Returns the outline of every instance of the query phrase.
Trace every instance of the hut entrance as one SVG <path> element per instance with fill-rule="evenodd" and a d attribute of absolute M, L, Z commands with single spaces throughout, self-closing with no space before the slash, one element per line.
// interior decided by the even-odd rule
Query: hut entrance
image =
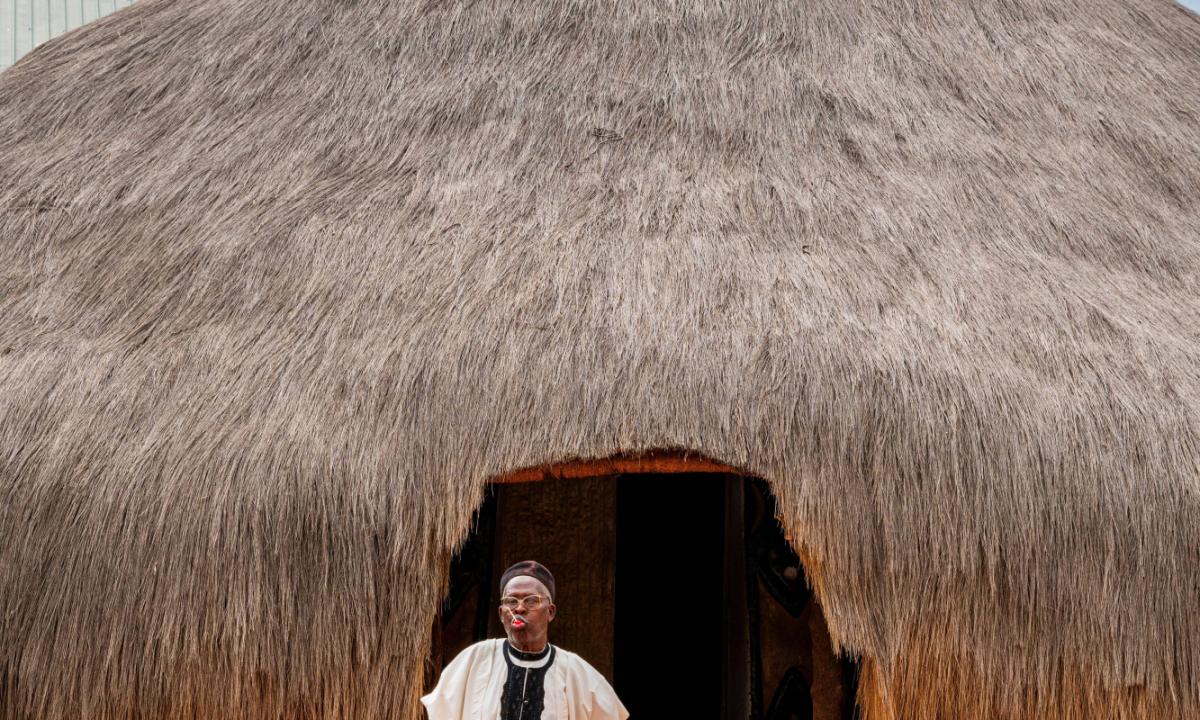
<path fill-rule="evenodd" d="M 554 571 L 559 591 L 558 616 L 551 627 L 551 642 L 580 654 L 609 679 L 634 718 L 683 717 L 718 720 L 846 720 L 853 716 L 854 667 L 834 655 L 821 611 L 808 588 L 801 565 L 776 522 L 774 500 L 764 481 L 726 473 L 645 474 L 631 473 L 492 486 L 478 516 L 477 528 L 453 562 L 450 590 L 436 626 L 427 683 L 431 687 L 443 665 L 476 639 L 503 636 L 495 610 L 499 574 L 514 560 L 538 558 Z"/>

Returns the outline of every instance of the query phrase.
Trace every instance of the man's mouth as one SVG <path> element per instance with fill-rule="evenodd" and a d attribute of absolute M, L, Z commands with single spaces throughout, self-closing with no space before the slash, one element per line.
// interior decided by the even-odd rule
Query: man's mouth
<path fill-rule="evenodd" d="M 523 629 L 526 625 L 526 621 L 522 616 L 518 615 L 514 615 L 511 624 L 513 628 L 518 630 Z"/>

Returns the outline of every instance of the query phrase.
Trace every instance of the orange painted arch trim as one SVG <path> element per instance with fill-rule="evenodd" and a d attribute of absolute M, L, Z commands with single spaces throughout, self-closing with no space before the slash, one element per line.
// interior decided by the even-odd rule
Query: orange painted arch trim
<path fill-rule="evenodd" d="M 656 452 L 640 455 L 620 455 L 597 459 L 581 459 L 524 468 L 493 478 L 491 482 L 497 484 L 523 483 L 557 479 L 599 477 L 621 474 L 725 473 L 739 475 L 751 474 L 726 464 L 693 453 L 673 452 Z"/>

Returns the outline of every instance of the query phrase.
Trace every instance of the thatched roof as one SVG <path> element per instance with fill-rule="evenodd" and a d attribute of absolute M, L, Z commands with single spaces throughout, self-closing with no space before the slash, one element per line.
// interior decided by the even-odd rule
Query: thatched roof
<path fill-rule="evenodd" d="M 1200 20 L 1166 0 L 916 2 L 841 0 L 652 3 L 250 0 L 147 0 L 36 49 L 0 77 L 0 718 L 412 717 L 428 631 L 452 547 L 464 537 L 487 478 L 544 463 L 661 449 L 687 450 L 768 478 L 814 581 L 836 643 L 865 658 L 869 717 L 1196 717 L 1200 694 Z"/>

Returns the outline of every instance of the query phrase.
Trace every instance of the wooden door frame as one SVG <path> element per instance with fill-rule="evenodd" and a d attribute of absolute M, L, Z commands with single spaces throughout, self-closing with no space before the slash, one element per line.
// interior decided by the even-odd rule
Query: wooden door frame
<path fill-rule="evenodd" d="M 758 477 L 754 474 L 698 454 L 679 451 L 656 451 L 642 454 L 624 454 L 598 459 L 579 459 L 523 468 L 488 480 L 492 484 L 504 484 L 534 482 L 558 479 L 600 477 L 620 475 L 651 474 L 719 473 L 750 477 Z"/>
<path fill-rule="evenodd" d="M 635 454 L 620 454 L 604 458 L 574 459 L 523 468 L 489 479 L 488 484 L 494 486 L 565 479 L 596 478 L 636 475 L 719 474 L 750 480 L 755 479 L 769 483 L 761 474 L 727 464 L 694 452 L 678 450 L 664 450 Z M 749 676 L 743 676 L 740 672 L 724 673 L 726 707 L 722 708 L 724 715 L 742 717 L 748 710 L 756 716 L 761 716 L 767 711 L 759 692 L 751 698 L 730 702 L 733 695 L 745 688 L 754 689 L 756 672 L 751 668 Z M 849 683 L 846 711 L 847 720 L 860 717 L 858 706 L 861 659 L 843 658 L 843 672 Z M 738 656 L 750 652 L 751 634 L 758 634 L 755 628 L 738 628 L 732 633 L 728 631 L 741 623 L 726 622 L 727 630 L 722 642 L 739 648 Z M 744 484 L 731 482 L 728 486 L 726 527 L 744 508 Z M 748 597 L 742 592 L 736 598 L 738 608 L 729 608 L 734 615 L 747 615 Z M 727 555 L 725 564 L 727 570 L 745 568 L 745 557 L 740 561 Z M 793 545 L 793 549 L 800 555 L 800 562 L 807 572 L 811 572 L 811 566 L 804 554 Z M 792 546 L 792 538 L 784 532 L 784 539 Z"/>

